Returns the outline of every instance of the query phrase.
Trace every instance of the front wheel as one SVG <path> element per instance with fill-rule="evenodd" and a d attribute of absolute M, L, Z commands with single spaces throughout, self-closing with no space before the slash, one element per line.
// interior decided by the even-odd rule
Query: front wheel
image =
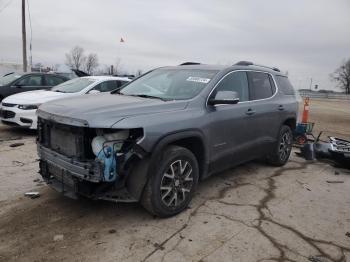
<path fill-rule="evenodd" d="M 278 140 L 277 138 L 277 143 L 270 154 L 267 159 L 269 163 L 275 166 L 282 166 L 286 164 L 290 156 L 292 148 L 293 135 L 290 127 L 285 125 L 283 125 L 280 130 Z"/>
<path fill-rule="evenodd" d="M 179 213 L 185 209 L 191 200 L 197 185 L 199 173 L 197 160 L 196 159 L 192 152 L 185 148 L 177 146 L 168 146 L 162 154 L 161 159 L 156 168 L 154 168 L 155 172 L 149 179 L 146 186 L 143 194 L 141 203 L 151 213 L 160 217 L 168 217 Z"/>

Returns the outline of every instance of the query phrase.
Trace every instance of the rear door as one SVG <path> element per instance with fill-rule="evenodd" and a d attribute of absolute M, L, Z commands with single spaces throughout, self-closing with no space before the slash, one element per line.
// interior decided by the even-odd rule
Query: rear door
<path fill-rule="evenodd" d="M 280 127 L 280 110 L 279 106 L 281 106 L 275 96 L 276 88 L 273 78 L 269 73 L 263 72 L 258 72 L 250 71 L 248 74 L 250 98 L 248 103 L 250 112 L 250 120 L 253 121 L 255 126 L 253 138 L 251 142 L 256 154 L 261 155 L 265 154 L 271 150 L 271 147 L 277 138 Z"/>
<path fill-rule="evenodd" d="M 43 89 L 45 88 L 44 83 L 43 76 L 41 75 L 37 75 L 33 74 L 35 75 L 28 75 L 24 76 L 15 82 L 13 84 L 11 87 L 11 92 L 12 94 L 16 93 L 29 91 Z"/>

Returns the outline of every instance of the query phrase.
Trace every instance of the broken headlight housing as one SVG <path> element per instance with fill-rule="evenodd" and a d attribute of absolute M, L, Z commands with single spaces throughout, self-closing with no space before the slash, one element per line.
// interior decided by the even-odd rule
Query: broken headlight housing
<path fill-rule="evenodd" d="M 111 182 L 115 181 L 119 178 L 117 172 L 117 157 L 116 159 L 117 154 L 121 149 L 125 141 L 129 136 L 129 130 L 122 130 L 112 133 L 107 133 L 98 135 L 94 137 L 91 143 L 93 153 L 100 162 L 104 164 L 103 177 L 104 181 Z"/>

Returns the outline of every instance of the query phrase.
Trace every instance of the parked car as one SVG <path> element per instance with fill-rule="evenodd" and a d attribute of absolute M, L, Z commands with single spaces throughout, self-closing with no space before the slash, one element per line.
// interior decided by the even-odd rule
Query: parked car
<path fill-rule="evenodd" d="M 140 202 L 151 213 L 161 217 L 172 216 L 184 210 L 188 205 L 196 189 L 198 182 L 213 174 L 244 162 L 263 157 L 272 165 L 279 166 L 286 164 L 291 153 L 292 141 L 292 130 L 296 127 L 297 110 L 298 106 L 293 89 L 287 77 L 277 69 L 257 66 L 249 62 L 240 62 L 232 66 L 191 64 L 155 69 L 125 85 L 121 90 L 94 96 L 82 96 L 43 104 L 38 111 L 38 151 L 40 158 L 40 174 L 49 185 L 69 197 L 85 196 L 94 199 L 108 200 L 118 202 Z"/>
<path fill-rule="evenodd" d="M 62 83 L 70 79 L 69 78 L 57 74 L 49 73 L 26 73 L 22 74 L 18 73 L 10 73 L 0 78 L 0 102 L 6 97 L 17 93 L 35 90 L 49 89 L 52 87 Z"/>
<path fill-rule="evenodd" d="M 89 94 L 104 92 L 109 92 L 120 87 L 131 80 L 127 78 L 104 76 L 91 76 L 87 77 L 84 77 L 72 79 L 54 87 L 50 90 L 41 90 L 25 92 L 7 97 L 2 101 L 0 109 L 0 118 L 2 122 L 9 125 L 13 125 L 35 129 L 37 128 L 37 119 L 36 112 L 39 106 L 44 103 L 53 100 Z"/>

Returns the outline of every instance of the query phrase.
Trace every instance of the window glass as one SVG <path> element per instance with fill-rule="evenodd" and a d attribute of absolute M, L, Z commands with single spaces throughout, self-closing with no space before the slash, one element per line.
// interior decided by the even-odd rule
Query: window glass
<path fill-rule="evenodd" d="M 211 80 L 218 72 L 217 70 L 187 69 L 167 69 L 157 69 L 135 80 L 121 89 L 120 93 L 125 95 L 142 96 L 150 96 L 159 98 L 165 100 L 179 100 L 192 98 L 199 94 L 208 84 Z"/>
<path fill-rule="evenodd" d="M 6 85 L 21 77 L 22 75 L 15 73 L 11 73 L 2 77 L 0 77 L 0 85 Z"/>
<path fill-rule="evenodd" d="M 54 76 L 45 76 L 46 78 L 46 85 L 49 86 L 55 86 L 64 82 L 64 81 L 66 81 L 61 78 Z"/>
<path fill-rule="evenodd" d="M 235 72 L 231 73 L 221 80 L 217 87 L 213 93 L 214 97 L 218 91 L 232 91 L 237 93 L 240 100 L 241 101 L 246 101 L 249 99 L 248 82 L 246 72 L 238 71 L 240 72 Z"/>
<path fill-rule="evenodd" d="M 106 81 L 99 84 L 93 88 L 93 90 L 97 90 L 101 92 L 108 92 L 114 90 L 118 88 L 118 84 L 117 81 L 113 80 L 114 81 Z"/>
<path fill-rule="evenodd" d="M 74 93 L 82 91 L 84 89 L 95 82 L 96 80 L 89 78 L 84 78 L 86 77 L 82 78 L 77 78 L 64 82 L 63 83 L 56 86 L 51 89 L 52 91 L 66 93 Z"/>
<path fill-rule="evenodd" d="M 276 80 L 279 88 L 281 89 L 282 93 L 286 94 L 287 95 L 294 95 L 295 93 L 294 89 L 290 82 L 288 78 L 284 76 L 276 76 Z"/>
<path fill-rule="evenodd" d="M 272 90 L 273 95 L 276 91 L 276 89 L 275 82 L 273 80 L 272 76 L 270 75 L 269 74 L 269 78 L 272 89 Z"/>
<path fill-rule="evenodd" d="M 17 82 L 19 85 L 26 86 L 41 86 L 41 76 L 37 75 L 33 75 L 33 76 L 26 77 L 22 79 L 21 79 Z"/>
<path fill-rule="evenodd" d="M 273 94 L 273 90 L 270 82 L 269 75 L 265 73 L 255 72 L 248 72 L 249 83 L 250 93 L 250 100 L 255 100 L 267 98 L 271 97 Z"/>
<path fill-rule="evenodd" d="M 118 80 L 116 81 L 117 83 L 118 88 L 123 86 L 125 84 L 129 82 L 127 81 Z"/>

